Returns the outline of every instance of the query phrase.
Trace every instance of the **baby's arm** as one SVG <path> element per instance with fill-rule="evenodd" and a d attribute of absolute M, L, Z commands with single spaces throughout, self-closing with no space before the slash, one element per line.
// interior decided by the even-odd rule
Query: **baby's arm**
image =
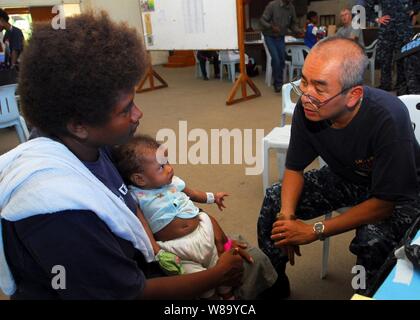
<path fill-rule="evenodd" d="M 148 223 L 143 214 L 143 213 L 139 207 L 137 205 L 136 214 L 144 228 L 149 238 L 152 245 L 153 250 L 155 255 L 159 252 L 161 248 L 160 247 L 157 243 L 152 232 Z"/>
<path fill-rule="evenodd" d="M 199 203 L 209 203 L 208 200 L 207 193 L 197 190 L 193 190 L 187 187 L 185 187 L 183 191 L 192 201 Z M 214 194 L 214 201 L 217 205 L 219 209 L 219 210 L 223 211 L 223 208 L 226 208 L 223 202 L 225 197 L 229 196 L 227 193 L 223 192 L 218 192 Z"/>

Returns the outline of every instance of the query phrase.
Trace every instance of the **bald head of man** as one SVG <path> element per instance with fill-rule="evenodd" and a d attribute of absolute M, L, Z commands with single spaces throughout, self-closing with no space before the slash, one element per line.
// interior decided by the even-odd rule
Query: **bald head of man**
<path fill-rule="evenodd" d="M 312 121 L 330 120 L 339 127 L 347 124 L 357 112 L 360 106 L 363 95 L 363 77 L 368 64 L 368 59 L 362 47 L 352 40 L 341 38 L 331 37 L 318 42 L 311 50 L 305 61 L 302 71 L 302 77 L 300 88 L 303 93 L 302 100 L 306 118 Z"/>

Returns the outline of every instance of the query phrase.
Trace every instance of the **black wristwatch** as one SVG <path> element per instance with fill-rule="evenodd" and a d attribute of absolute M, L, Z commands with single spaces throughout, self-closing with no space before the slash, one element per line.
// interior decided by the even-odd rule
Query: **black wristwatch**
<path fill-rule="evenodd" d="M 324 232 L 325 226 L 323 222 L 318 222 L 313 225 L 313 230 L 317 236 L 320 241 L 324 241 L 326 237 L 325 238 Z"/>

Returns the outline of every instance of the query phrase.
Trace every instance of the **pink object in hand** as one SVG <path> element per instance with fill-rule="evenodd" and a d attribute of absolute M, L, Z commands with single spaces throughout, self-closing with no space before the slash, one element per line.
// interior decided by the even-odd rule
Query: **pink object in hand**
<path fill-rule="evenodd" d="M 224 250 L 225 252 L 230 250 L 232 247 L 233 241 L 234 240 L 230 239 L 224 244 Z"/>

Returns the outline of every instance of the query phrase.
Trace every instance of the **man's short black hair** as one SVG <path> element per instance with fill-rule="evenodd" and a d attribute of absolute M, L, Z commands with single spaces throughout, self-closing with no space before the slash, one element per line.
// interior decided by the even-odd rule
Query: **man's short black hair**
<path fill-rule="evenodd" d="M 107 122 L 121 94 L 130 93 L 140 81 L 147 67 L 146 53 L 141 39 L 135 29 L 131 29 L 125 24 L 118 24 L 112 21 L 105 12 L 96 15 L 92 13 L 80 15 L 66 19 L 66 28 L 54 30 L 50 23 L 36 25 L 31 39 L 23 54 L 19 78 L 19 91 L 24 114 L 31 125 L 50 135 L 67 135 L 67 125 L 70 121 L 93 126 L 101 126 Z"/>
<path fill-rule="evenodd" d="M 313 18 L 318 16 L 317 12 L 313 11 L 309 11 L 307 14 L 307 20 L 311 20 Z"/>
<path fill-rule="evenodd" d="M 7 22 L 9 21 L 9 17 L 8 13 L 4 10 L 0 8 L 0 19 L 1 19 Z"/>

